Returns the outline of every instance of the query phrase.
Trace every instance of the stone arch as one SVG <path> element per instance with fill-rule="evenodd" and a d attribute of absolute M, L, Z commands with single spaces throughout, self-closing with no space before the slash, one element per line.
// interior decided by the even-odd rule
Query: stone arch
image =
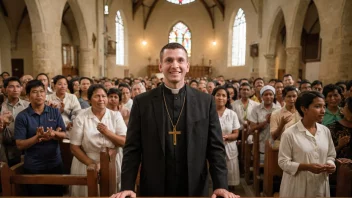
<path fill-rule="evenodd" d="M 67 0 L 67 1 L 71 8 L 74 16 L 79 34 L 80 40 L 80 48 L 85 49 L 91 48 L 91 46 L 89 46 L 88 37 L 89 39 L 88 32 L 86 26 L 86 25 L 82 11 L 78 2 L 78 0 Z"/>
<path fill-rule="evenodd" d="M 294 11 L 293 19 L 292 24 L 290 30 L 287 35 L 287 46 L 290 47 L 298 47 L 300 46 L 302 29 L 304 24 L 306 14 L 309 4 L 311 0 L 300 0 Z"/>
<path fill-rule="evenodd" d="M 339 76 L 341 80 L 347 80 L 352 79 L 352 11 L 351 13 L 352 7 L 352 1 L 348 0 L 344 0 L 342 13 L 341 24 L 341 55 L 340 57 Z"/>
<path fill-rule="evenodd" d="M 279 64 L 277 60 L 278 53 L 277 51 L 278 37 L 280 33 L 282 26 L 286 27 L 285 19 L 283 11 L 281 7 L 278 7 L 277 11 L 275 12 L 274 19 L 271 26 L 269 28 L 268 40 L 267 47 L 267 51 L 265 55 L 264 53 L 264 56 L 266 60 L 266 67 L 267 75 L 268 79 L 275 78 L 280 78 L 280 76 L 278 76 L 278 70 Z M 286 55 L 282 55 L 285 57 L 280 57 L 280 59 L 282 58 L 286 59 Z"/>
<path fill-rule="evenodd" d="M 45 32 L 46 30 L 44 19 L 44 14 L 43 14 L 41 9 L 40 8 L 40 0 L 25 0 L 25 3 L 27 7 L 29 18 L 30 16 L 30 21 L 32 29 L 32 32 Z"/>

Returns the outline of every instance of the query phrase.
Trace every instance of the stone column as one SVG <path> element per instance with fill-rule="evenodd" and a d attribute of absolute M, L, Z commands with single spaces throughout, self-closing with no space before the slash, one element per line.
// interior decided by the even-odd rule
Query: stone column
<path fill-rule="evenodd" d="M 93 50 L 91 49 L 83 49 L 81 48 L 79 52 L 79 75 L 83 77 L 83 76 L 87 77 L 91 77 L 93 76 L 97 77 L 101 74 L 94 74 L 93 68 L 94 62 Z"/>
<path fill-rule="evenodd" d="M 32 39 L 33 61 L 33 72 L 34 76 L 40 73 L 45 73 L 52 77 L 59 74 L 62 74 L 62 65 L 61 34 L 38 32 L 32 32 Z"/>
<path fill-rule="evenodd" d="M 301 47 L 289 47 L 287 49 L 286 47 L 286 52 L 287 56 L 286 59 L 286 74 L 290 74 L 292 75 L 294 80 L 296 80 L 298 77 L 299 73 L 299 69 L 301 54 Z"/>
<path fill-rule="evenodd" d="M 267 71 L 265 76 L 267 77 L 265 78 L 269 78 L 264 80 L 269 80 L 275 78 L 276 78 L 276 73 L 275 68 L 276 70 L 275 63 L 275 57 L 277 57 L 273 54 L 265 54 L 264 56 L 266 59 L 266 67 Z"/>

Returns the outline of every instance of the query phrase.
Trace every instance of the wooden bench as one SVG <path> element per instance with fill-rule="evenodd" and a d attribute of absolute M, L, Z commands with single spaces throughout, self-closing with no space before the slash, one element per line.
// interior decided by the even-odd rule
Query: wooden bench
<path fill-rule="evenodd" d="M 260 196 L 260 185 L 262 181 L 261 173 L 260 169 L 264 167 L 264 164 L 260 163 L 260 159 L 259 140 L 259 132 L 256 130 L 253 135 L 253 185 L 256 198 Z"/>
<path fill-rule="evenodd" d="M 49 175 L 35 175 L 23 174 L 23 163 L 18 164 L 9 168 L 5 162 L 0 164 L 1 169 L 1 173 L 2 177 L 1 178 L 2 184 L 3 196 L 23 196 L 25 191 L 21 185 L 26 184 L 39 184 L 62 185 L 84 185 L 88 186 L 88 196 L 91 197 L 98 196 L 98 173 L 96 170 L 96 165 L 93 164 L 87 167 L 87 176 L 65 175 L 59 175 L 53 174 Z"/>
<path fill-rule="evenodd" d="M 25 195 L 25 191 L 22 185 L 25 184 L 39 184 L 62 185 L 84 185 L 88 186 L 88 196 L 92 197 L 97 196 L 109 196 L 112 194 L 117 192 L 116 169 L 116 149 L 110 149 L 104 148 L 100 153 L 100 169 L 99 174 L 96 170 L 96 165 L 91 165 L 87 167 L 87 176 L 77 175 L 70 175 L 66 174 L 60 175 L 56 174 L 48 175 L 35 175 L 23 174 L 23 163 L 18 164 L 10 168 L 8 166 L 5 162 L 1 164 L 1 177 L 3 192 L 3 196 L 18 196 Z M 98 184 L 100 184 L 100 193 L 98 193 Z"/>
<path fill-rule="evenodd" d="M 238 143 L 238 149 L 239 155 L 238 160 L 239 158 L 240 174 L 243 175 L 244 175 L 245 169 L 245 149 L 246 135 L 247 135 L 246 131 L 248 131 L 248 124 L 246 120 L 243 126 L 242 130 L 240 130 L 240 137 L 238 139 L 240 143 Z"/>
<path fill-rule="evenodd" d="M 243 130 L 243 134 L 244 146 L 243 144 L 244 150 L 243 148 L 244 152 L 243 158 L 244 160 L 244 177 L 247 184 L 248 185 L 252 184 L 252 173 L 250 168 L 252 167 L 252 156 L 251 152 L 252 150 L 253 144 L 249 144 L 247 140 L 248 136 L 249 136 L 249 132 L 248 128 L 244 128 Z"/>
<path fill-rule="evenodd" d="M 277 148 L 273 148 L 270 143 L 267 139 L 265 146 L 264 170 L 263 192 L 264 197 L 272 197 L 274 194 L 274 177 L 276 176 L 278 177 L 282 177 L 283 172 L 281 168 L 279 167 L 278 162 L 278 157 L 279 149 Z"/>
<path fill-rule="evenodd" d="M 336 193 L 336 197 L 352 197 L 352 163 L 346 164 L 341 164 L 337 162 L 337 176 Z"/>

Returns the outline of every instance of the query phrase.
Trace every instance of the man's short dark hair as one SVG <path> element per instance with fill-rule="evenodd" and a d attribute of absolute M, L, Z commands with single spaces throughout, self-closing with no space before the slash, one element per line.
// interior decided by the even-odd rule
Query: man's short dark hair
<path fill-rule="evenodd" d="M 299 85 L 299 89 L 301 89 L 301 86 L 304 84 L 308 84 L 312 86 L 310 82 L 311 81 L 306 80 L 302 80 Z"/>
<path fill-rule="evenodd" d="M 89 80 L 92 86 L 93 83 L 94 85 L 94 83 L 92 79 L 88 77 L 81 77 L 79 80 L 80 85 L 81 83 L 81 81 L 85 79 L 85 80 Z"/>
<path fill-rule="evenodd" d="M 29 95 L 32 88 L 43 87 L 41 88 L 45 89 L 45 87 L 43 83 L 39 80 L 33 79 L 35 80 L 32 80 L 28 82 L 27 81 L 26 90 L 26 94 Z"/>
<path fill-rule="evenodd" d="M 121 91 L 123 87 L 124 88 L 128 88 L 131 93 L 131 88 L 128 84 L 124 83 L 120 83 L 119 86 L 118 86 Z"/>
<path fill-rule="evenodd" d="M 293 86 L 286 86 L 283 90 L 282 92 L 283 96 L 283 98 L 285 98 L 288 92 L 293 91 L 295 91 L 298 95 L 298 93 L 297 89 Z"/>
<path fill-rule="evenodd" d="M 279 80 L 277 79 L 270 79 L 269 82 L 275 82 L 275 83 Z"/>
<path fill-rule="evenodd" d="M 295 105 L 296 110 L 298 111 L 301 117 L 304 117 L 304 114 L 300 107 L 303 107 L 308 108 L 315 98 L 320 98 L 325 99 L 323 95 L 319 92 L 315 91 L 304 91 L 306 92 L 302 92 L 297 99 Z"/>
<path fill-rule="evenodd" d="M 319 85 L 323 86 L 323 83 L 321 82 L 322 81 L 317 80 L 313 81 L 311 85 L 312 87 L 316 85 Z"/>
<path fill-rule="evenodd" d="M 343 92 L 347 91 L 344 89 L 347 89 L 347 83 L 343 81 L 340 81 L 334 84 L 338 86 L 342 89 Z"/>
<path fill-rule="evenodd" d="M 37 78 L 42 75 L 46 76 L 46 77 L 48 81 L 49 86 L 50 85 L 49 78 L 47 74 L 45 73 L 39 73 L 36 77 L 35 79 L 39 79 Z"/>
<path fill-rule="evenodd" d="M 14 76 L 12 77 L 10 77 L 4 80 L 3 83 L 4 88 L 8 88 L 7 87 L 9 83 L 10 82 L 15 81 L 19 83 L 21 85 L 22 85 L 19 78 Z"/>
<path fill-rule="evenodd" d="M 120 90 L 116 88 L 110 88 L 107 94 L 109 96 L 112 94 L 117 94 L 119 98 L 120 103 L 122 99 L 122 94 Z"/>
<path fill-rule="evenodd" d="M 7 72 L 5 71 L 0 74 L 0 75 L 2 78 L 4 74 L 7 74 L 9 76 L 11 75 Z"/>
<path fill-rule="evenodd" d="M 62 75 L 58 75 L 54 77 L 53 78 L 53 82 L 55 86 L 59 80 L 64 79 L 65 79 L 67 84 L 68 84 L 68 81 L 66 77 Z"/>
<path fill-rule="evenodd" d="M 283 78 L 288 77 L 289 77 L 293 78 L 291 74 L 285 74 L 283 77 Z"/>
<path fill-rule="evenodd" d="M 90 86 L 88 90 L 87 97 L 88 95 L 88 100 L 92 100 L 91 99 L 95 90 L 100 89 L 102 89 L 107 95 L 107 91 L 103 85 L 99 84 L 94 84 Z"/>
<path fill-rule="evenodd" d="M 337 90 L 341 97 L 343 96 L 342 91 L 342 89 L 340 88 L 341 87 L 333 84 L 329 84 L 325 86 L 324 85 L 323 92 L 324 97 L 327 97 L 328 93 L 332 92 L 336 90 Z"/>
<path fill-rule="evenodd" d="M 242 84 L 242 80 L 243 82 L 244 80 L 248 82 L 250 81 L 246 78 L 241 78 L 239 81 L 240 86 Z"/>
<path fill-rule="evenodd" d="M 249 83 L 245 82 L 244 82 L 240 84 L 240 88 L 239 89 L 241 90 L 243 86 L 248 86 L 251 90 L 252 87 Z"/>
<path fill-rule="evenodd" d="M 194 80 L 191 80 L 189 84 L 190 86 L 194 81 L 197 85 L 197 87 L 199 83 L 197 82 L 199 81 Z"/>
<path fill-rule="evenodd" d="M 264 84 L 264 79 L 259 77 L 260 78 L 256 78 L 253 82 L 253 86 L 255 86 L 256 81 L 260 80 L 263 81 Z"/>
<path fill-rule="evenodd" d="M 185 54 L 186 52 L 186 56 L 188 59 L 188 55 L 187 51 L 184 46 L 178 43 L 169 43 L 167 44 L 161 49 L 160 54 L 160 62 L 162 62 L 163 58 L 164 51 L 167 49 L 173 49 L 171 50 L 180 49 L 184 50 Z"/>

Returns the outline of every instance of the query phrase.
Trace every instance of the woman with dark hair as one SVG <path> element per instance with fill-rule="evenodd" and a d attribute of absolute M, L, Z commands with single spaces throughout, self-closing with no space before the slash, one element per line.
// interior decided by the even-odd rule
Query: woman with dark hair
<path fill-rule="evenodd" d="M 284 171 L 280 189 L 280 197 L 330 197 L 329 177 L 328 175 L 334 172 L 336 168 L 334 163 L 336 155 L 334 146 L 329 129 L 323 125 L 319 124 L 323 119 L 325 111 L 325 104 L 324 97 L 321 93 L 314 91 L 307 91 L 300 94 L 295 104 L 295 107 L 303 119 L 286 130 L 281 136 L 281 141 L 279 150 L 278 163 L 282 170 Z"/>
<path fill-rule="evenodd" d="M 223 136 L 223 140 L 225 145 L 226 155 L 226 159 L 228 171 L 228 183 L 230 190 L 234 190 L 234 186 L 239 185 L 240 183 L 240 178 L 238 160 L 238 152 L 236 143 L 239 133 L 240 124 L 236 113 L 231 110 L 230 97 L 229 91 L 227 90 L 226 86 L 221 86 L 214 89 L 212 94 L 215 99 L 216 108 L 219 118 Z"/>
<path fill-rule="evenodd" d="M 229 93 L 230 99 L 230 103 L 233 108 L 233 103 L 234 105 L 235 100 L 237 100 L 237 94 L 238 96 L 237 91 L 237 89 L 231 84 L 226 84 L 224 85 L 227 90 Z"/>
<path fill-rule="evenodd" d="M 351 141 L 350 141 L 352 130 L 352 98 L 350 97 L 346 99 L 345 107 L 342 110 L 343 115 L 343 119 L 342 119 L 331 124 L 327 126 L 330 130 L 337 154 L 337 158 L 352 158 L 352 154 L 351 149 L 349 145 Z"/>
<path fill-rule="evenodd" d="M 80 79 L 76 77 L 77 78 L 73 78 L 69 81 L 68 85 L 68 88 L 71 94 L 77 94 L 75 93 L 79 92 L 80 88 L 79 81 Z"/>
<path fill-rule="evenodd" d="M 281 80 L 277 80 L 274 86 L 276 94 L 275 97 L 276 95 L 276 104 L 281 106 L 282 107 L 286 106 L 285 105 L 285 100 L 283 94 L 284 85 L 282 81 Z"/>
<path fill-rule="evenodd" d="M 124 119 L 124 120 L 127 126 L 129 120 L 130 112 L 127 108 L 123 106 L 121 102 L 122 98 L 122 94 L 121 91 L 116 88 L 110 88 L 107 94 L 108 96 L 108 101 L 107 108 L 113 111 L 119 111 Z"/>
<path fill-rule="evenodd" d="M 87 77 L 81 77 L 79 81 L 80 86 L 80 90 L 76 94 L 77 97 L 82 109 L 85 109 L 90 107 L 90 105 L 88 101 L 88 91 L 89 87 L 93 84 L 93 80 Z"/>
<path fill-rule="evenodd" d="M 66 126 L 67 131 L 69 131 L 72 125 L 72 121 L 77 114 L 78 114 L 81 109 L 81 107 L 77 98 L 74 94 L 71 94 L 67 92 L 68 86 L 68 82 L 65 76 L 59 75 L 58 75 L 53 78 L 55 88 L 55 92 L 52 94 L 47 96 L 48 102 L 48 104 L 50 104 L 54 107 L 58 108 L 59 109 L 63 119 Z"/>
<path fill-rule="evenodd" d="M 295 103 L 297 99 L 298 95 L 298 93 L 297 89 L 293 86 L 286 86 L 282 92 L 282 96 L 284 100 L 285 104 L 285 106 L 279 110 L 274 111 L 271 116 L 270 123 L 270 130 L 271 136 L 273 140 L 277 140 L 275 146 L 278 148 L 281 135 L 284 131 L 286 129 L 301 120 L 301 117 L 295 107 Z"/>
<path fill-rule="evenodd" d="M 100 152 L 102 148 L 108 148 L 123 147 L 125 143 L 125 137 L 127 128 L 120 113 L 119 112 L 109 110 L 106 106 L 108 102 L 107 93 L 103 85 L 97 84 L 89 87 L 88 92 L 88 98 L 92 106 L 86 109 L 76 117 L 74 121 L 70 139 L 71 146 L 71 150 L 74 156 L 71 167 L 71 174 L 82 175 L 86 175 L 86 167 L 92 164 L 96 164 L 99 170 Z M 70 196 L 88 196 L 87 186 L 70 186 Z"/>
<path fill-rule="evenodd" d="M 334 123 L 335 122 L 341 120 L 342 118 L 341 110 L 339 106 L 342 100 L 342 91 L 339 86 L 333 85 L 334 84 L 330 84 L 323 87 L 323 94 L 325 98 L 326 106 L 326 110 L 322 123 L 323 125 L 327 126 Z"/>

